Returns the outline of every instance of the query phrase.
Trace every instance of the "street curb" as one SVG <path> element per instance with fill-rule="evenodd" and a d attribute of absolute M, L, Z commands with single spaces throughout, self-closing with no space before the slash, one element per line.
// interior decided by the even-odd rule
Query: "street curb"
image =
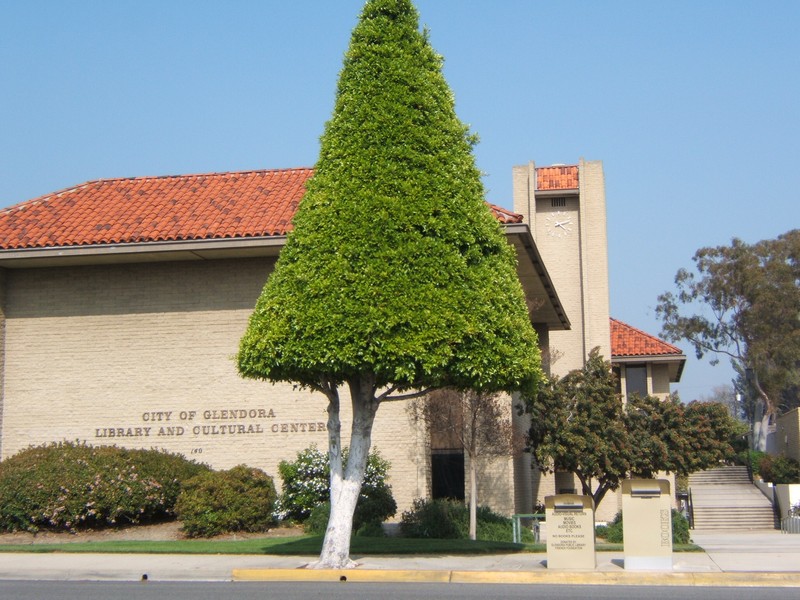
<path fill-rule="evenodd" d="M 472 571 L 442 570 L 410 570 L 352 569 L 342 570 L 320 569 L 233 569 L 232 574 L 233 581 L 296 582 L 322 582 L 421 583 L 504 584 L 559 584 L 582 585 L 685 586 L 750 587 L 800 587 L 800 573 L 737 572 L 733 573 L 608 572 Z"/>

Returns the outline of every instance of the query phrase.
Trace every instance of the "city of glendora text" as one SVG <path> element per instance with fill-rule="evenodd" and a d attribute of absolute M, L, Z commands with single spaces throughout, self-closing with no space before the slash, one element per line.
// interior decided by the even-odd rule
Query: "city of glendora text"
<path fill-rule="evenodd" d="M 98 427 L 94 429 L 94 438 L 124 438 L 230 436 L 259 434 L 304 433 L 323 432 L 327 430 L 326 423 L 318 421 L 276 421 L 276 415 L 273 409 L 261 408 L 234 408 L 222 409 L 170 411 L 149 411 L 142 413 L 140 417 L 142 425 L 128 426 Z M 233 420 L 239 423 L 218 423 Z M 270 420 L 266 424 L 263 420 Z"/>

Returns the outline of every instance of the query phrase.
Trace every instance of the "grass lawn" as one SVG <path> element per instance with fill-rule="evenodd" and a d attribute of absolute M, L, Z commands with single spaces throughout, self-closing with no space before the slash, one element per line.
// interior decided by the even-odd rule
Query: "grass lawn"
<path fill-rule="evenodd" d="M 76 542 L 45 544 L 10 544 L 0 545 L 0 553 L 7 552 L 49 553 L 56 552 L 83 553 L 138 553 L 161 554 L 239 554 L 272 555 L 319 555 L 321 548 L 322 536 L 298 536 L 278 538 L 255 538 L 233 541 L 197 540 L 162 541 L 122 541 Z M 460 540 L 356 537 L 352 539 L 351 551 L 352 555 L 439 555 L 462 554 L 492 554 L 526 552 L 546 552 L 546 544 L 516 544 L 509 542 L 497 542 Z M 622 544 L 597 544 L 597 551 L 622 551 Z M 675 545 L 674 552 L 703 551 L 697 545 Z"/>

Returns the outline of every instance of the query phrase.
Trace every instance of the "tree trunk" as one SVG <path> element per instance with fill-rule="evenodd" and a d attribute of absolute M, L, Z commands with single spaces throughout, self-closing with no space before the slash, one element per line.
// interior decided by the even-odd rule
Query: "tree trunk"
<path fill-rule="evenodd" d="M 754 375 L 751 381 L 755 388 L 758 395 L 754 412 L 753 429 L 752 449 L 767 452 L 767 447 L 770 417 L 775 411 L 771 404 L 770 398 L 760 384 L 757 375 L 754 369 Z"/>
<path fill-rule="evenodd" d="M 767 438 L 769 431 L 770 416 L 767 412 L 763 412 L 757 409 L 753 424 L 753 438 L 752 440 L 753 448 L 751 449 L 763 452 L 767 452 Z"/>
<path fill-rule="evenodd" d="M 475 461 L 477 457 L 471 456 L 469 458 L 470 493 L 469 514 L 469 536 L 471 540 L 477 540 L 477 471 Z"/>
<path fill-rule="evenodd" d="M 334 407 L 332 403 L 329 407 L 329 425 L 333 424 L 336 430 L 329 428 L 329 454 L 331 461 L 331 507 L 330 516 L 319 560 L 312 567 L 317 568 L 344 569 L 356 566 L 349 556 L 354 514 L 365 472 L 371 441 L 371 432 L 378 404 L 375 400 L 375 391 L 368 378 L 363 377 L 350 382 L 349 386 L 352 400 L 353 418 L 349 453 L 346 468 L 342 466 L 340 426 L 338 404 Z"/>

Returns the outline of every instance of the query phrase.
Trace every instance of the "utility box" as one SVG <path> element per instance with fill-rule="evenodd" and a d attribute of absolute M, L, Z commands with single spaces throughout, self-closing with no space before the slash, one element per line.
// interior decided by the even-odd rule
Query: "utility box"
<path fill-rule="evenodd" d="M 593 499 L 589 496 L 573 494 L 561 494 L 545 497 L 545 509 L 547 529 L 547 569 L 585 569 L 592 570 L 596 568 L 594 511 Z"/>
<path fill-rule="evenodd" d="M 623 480 L 622 489 L 623 535 L 624 547 L 624 565 L 626 570 L 672 570 L 672 533 L 670 484 L 668 480 L 642 479 Z"/>

